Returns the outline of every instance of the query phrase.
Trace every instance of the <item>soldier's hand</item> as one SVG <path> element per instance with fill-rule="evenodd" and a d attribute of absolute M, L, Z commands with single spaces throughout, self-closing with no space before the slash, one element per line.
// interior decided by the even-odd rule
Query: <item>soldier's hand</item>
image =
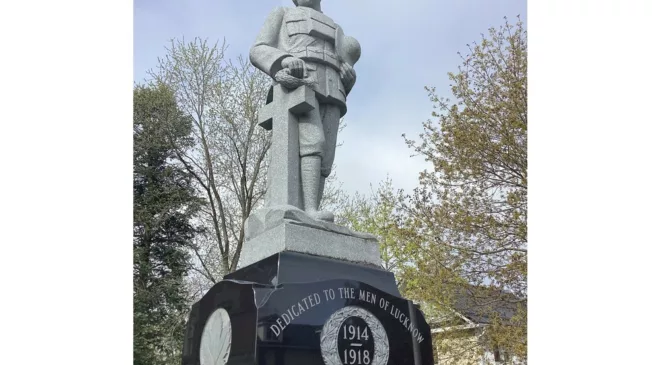
<path fill-rule="evenodd" d="M 303 60 L 296 57 L 287 57 L 280 62 L 282 67 L 290 70 L 290 74 L 295 77 L 300 78 L 304 78 L 305 64 Z"/>
<path fill-rule="evenodd" d="M 346 89 L 351 89 L 353 86 L 356 80 L 356 75 L 355 71 L 352 66 L 347 63 L 342 63 L 340 70 L 340 77 L 343 84 Z"/>

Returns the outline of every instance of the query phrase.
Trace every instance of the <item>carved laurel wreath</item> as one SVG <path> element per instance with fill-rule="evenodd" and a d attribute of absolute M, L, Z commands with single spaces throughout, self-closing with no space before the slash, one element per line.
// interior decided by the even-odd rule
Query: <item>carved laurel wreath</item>
<path fill-rule="evenodd" d="M 362 308 L 354 306 L 347 306 L 333 313 L 324 325 L 321 334 L 321 350 L 322 356 L 326 365 L 343 365 L 338 352 L 337 343 L 340 328 L 345 319 L 352 317 L 358 317 L 364 320 L 371 330 L 374 340 L 374 353 L 372 361 L 372 365 L 386 365 L 389 357 L 389 341 L 385 330 L 381 323 L 373 314 Z"/>
<path fill-rule="evenodd" d="M 232 333 L 230 317 L 227 311 L 223 308 L 218 308 L 209 318 L 206 323 L 203 330 L 200 347 L 200 365 L 225 365 L 227 364 L 231 346 L 231 337 Z"/>

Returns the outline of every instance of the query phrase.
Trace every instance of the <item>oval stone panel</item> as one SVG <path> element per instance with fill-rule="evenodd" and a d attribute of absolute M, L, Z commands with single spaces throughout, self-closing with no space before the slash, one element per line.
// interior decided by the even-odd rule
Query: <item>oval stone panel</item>
<path fill-rule="evenodd" d="M 337 341 L 338 341 L 337 348 L 340 359 L 343 365 L 370 365 L 374 354 L 374 341 L 373 334 L 366 321 L 359 317 L 352 316 L 344 320 L 339 329 Z"/>
<path fill-rule="evenodd" d="M 334 312 L 324 325 L 321 334 L 321 351 L 325 365 L 387 365 L 390 348 L 387 333 L 378 319 L 368 311 L 362 308 L 354 306 L 347 306 Z"/>
<path fill-rule="evenodd" d="M 231 347 L 231 323 L 228 312 L 222 308 L 218 308 L 211 315 L 205 324 L 201 339 L 200 350 L 200 365 L 226 365 L 227 363 Z"/>

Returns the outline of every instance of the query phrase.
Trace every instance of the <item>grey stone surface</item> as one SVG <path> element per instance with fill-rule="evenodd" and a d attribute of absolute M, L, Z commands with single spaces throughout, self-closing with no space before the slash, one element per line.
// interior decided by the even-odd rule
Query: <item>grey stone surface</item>
<path fill-rule="evenodd" d="M 272 102 L 264 106 L 259 113 L 259 124 L 267 129 L 272 129 L 272 142 L 270 150 L 271 158 L 267 178 L 266 207 L 284 205 L 302 208 L 302 196 L 300 172 L 300 159 L 298 143 L 298 119 L 296 115 L 313 109 L 318 106 L 316 99 L 312 90 L 307 87 L 301 87 L 293 90 L 289 90 L 280 85 L 275 85 L 272 90 L 273 96 L 279 102 Z"/>
<path fill-rule="evenodd" d="M 280 222 L 280 223 L 263 231 L 254 238 L 247 240 L 243 248 L 238 267 L 242 268 L 279 252 L 289 251 L 321 256 L 358 263 L 381 266 L 381 262 L 378 242 L 373 236 L 349 231 L 345 228 L 326 222 L 322 223 L 312 220 L 314 226 L 285 218 L 296 214 L 294 210 L 275 209 L 267 213 L 280 212 L 279 216 L 271 217 L 273 222 Z M 297 213 L 305 215 L 302 211 Z"/>
<path fill-rule="evenodd" d="M 282 224 L 286 221 L 293 221 L 306 226 L 315 228 L 348 236 L 353 236 L 368 240 L 375 241 L 378 239 L 371 234 L 353 231 L 345 227 L 332 223 L 314 219 L 301 210 L 297 208 L 286 205 L 281 205 L 258 210 L 252 213 L 245 224 L 245 235 L 246 241 L 249 241 L 262 233 L 278 226 Z"/>
<path fill-rule="evenodd" d="M 266 20 L 250 52 L 250 59 L 253 65 L 273 78 L 275 84 L 269 96 L 269 102 L 260 113 L 260 126 L 273 131 L 266 201 L 265 208 L 286 205 L 303 210 L 310 218 L 333 223 L 334 215 L 330 212 L 319 211 L 319 204 L 322 198 L 326 178 L 330 174 L 335 152 L 339 120 L 347 111 L 346 98 L 357 80 L 353 67 L 360 57 L 361 49 L 357 40 L 345 35 L 341 27 L 321 11 L 320 0 L 294 0 L 295 8 L 278 7 L 272 11 Z"/>
<path fill-rule="evenodd" d="M 361 48 L 357 40 L 345 35 L 341 27 L 321 11 L 321 0 L 297 0 L 294 8 L 278 7 L 269 14 L 250 52 L 250 59 L 253 65 L 271 77 L 274 82 L 266 104 L 259 113 L 259 125 L 272 131 L 267 191 L 264 208 L 251 214 L 245 224 L 245 242 L 239 266 L 243 267 L 282 251 L 291 251 L 381 266 L 377 239 L 371 235 L 355 232 L 334 224 L 334 213 L 318 210 L 325 186 L 325 179 L 329 176 L 334 159 L 340 118 L 347 112 L 346 99 L 355 84 L 356 76 L 353 67 L 360 58 Z"/>

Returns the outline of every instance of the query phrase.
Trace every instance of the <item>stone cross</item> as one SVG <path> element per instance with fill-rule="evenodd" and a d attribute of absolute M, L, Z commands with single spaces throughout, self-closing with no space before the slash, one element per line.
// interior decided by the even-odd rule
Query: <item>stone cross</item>
<path fill-rule="evenodd" d="M 272 91 L 272 100 L 259 111 L 259 126 L 272 131 L 270 152 L 271 158 L 267 178 L 267 195 L 265 201 L 265 208 L 286 205 L 303 209 L 300 170 L 300 156 L 298 122 L 298 116 L 307 113 L 319 106 L 312 88 L 303 85 L 293 90 L 288 89 L 280 84 L 275 84 Z"/>

